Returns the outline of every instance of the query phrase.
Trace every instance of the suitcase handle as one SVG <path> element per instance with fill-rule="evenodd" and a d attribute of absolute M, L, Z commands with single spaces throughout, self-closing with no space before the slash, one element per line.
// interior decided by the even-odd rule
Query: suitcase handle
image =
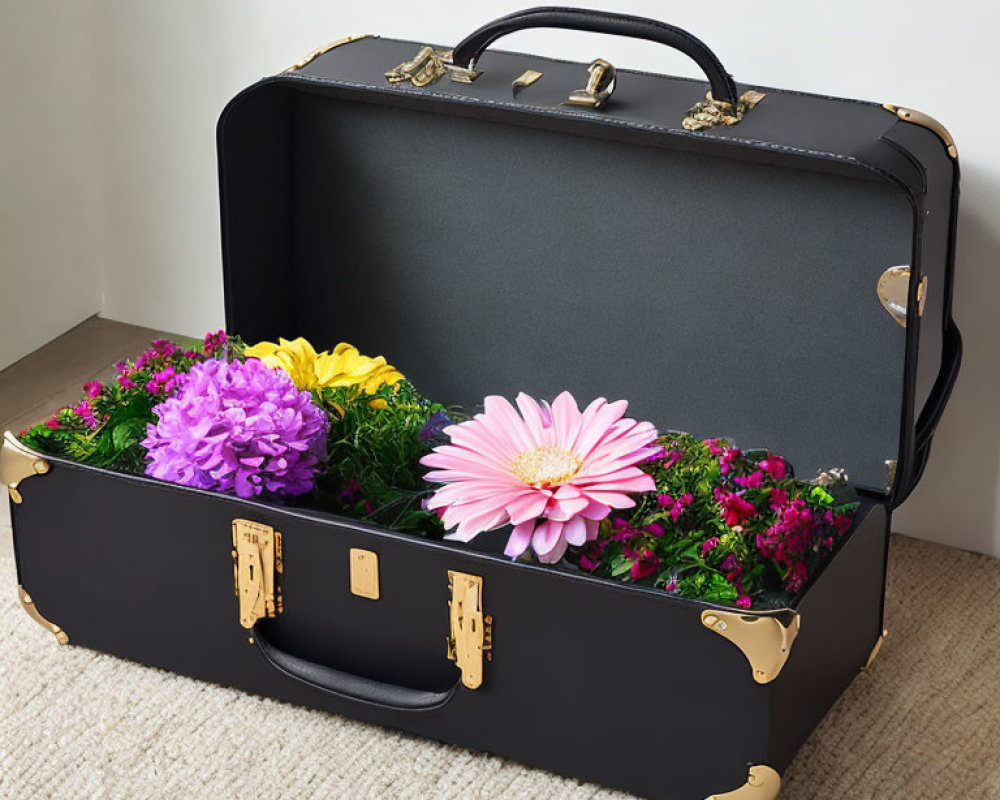
<path fill-rule="evenodd" d="M 701 68 L 709 80 L 713 99 L 736 105 L 738 96 L 734 81 L 717 57 L 704 43 L 683 29 L 648 18 L 583 9 L 556 7 L 540 7 L 513 13 L 495 20 L 483 26 L 465 38 L 452 51 L 452 63 L 457 67 L 471 70 L 488 46 L 501 37 L 520 30 L 544 27 L 612 34 L 658 42 L 678 50 L 693 59 Z"/>
<path fill-rule="evenodd" d="M 395 710 L 420 711 L 436 709 L 448 703 L 455 694 L 460 682 L 442 692 L 415 689 L 382 682 L 347 673 L 294 656 L 280 649 L 270 642 L 263 633 L 261 624 L 257 623 L 252 629 L 254 641 L 268 663 L 284 674 L 310 686 L 345 698 Z"/>

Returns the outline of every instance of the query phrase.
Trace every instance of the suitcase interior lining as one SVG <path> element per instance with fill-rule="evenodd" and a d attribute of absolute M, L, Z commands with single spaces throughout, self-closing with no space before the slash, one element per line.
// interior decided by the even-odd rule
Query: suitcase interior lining
<path fill-rule="evenodd" d="M 884 461 L 898 455 L 905 332 L 880 305 L 874 289 L 883 269 L 911 262 L 914 215 L 905 194 L 887 183 L 679 151 L 331 97 L 272 84 L 230 108 L 222 143 L 230 327 L 252 341 L 301 334 L 323 348 L 345 339 L 365 352 L 386 354 L 429 397 L 474 409 L 484 395 L 526 392 L 549 398 L 567 388 L 583 403 L 596 396 L 629 398 L 631 414 L 670 429 L 733 438 L 746 448 L 763 445 L 787 456 L 804 478 L 828 467 L 844 467 L 859 486 L 881 490 L 888 478 Z"/>

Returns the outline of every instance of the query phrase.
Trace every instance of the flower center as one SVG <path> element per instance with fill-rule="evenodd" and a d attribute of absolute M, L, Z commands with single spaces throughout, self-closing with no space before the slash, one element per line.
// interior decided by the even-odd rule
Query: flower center
<path fill-rule="evenodd" d="M 543 486 L 557 486 L 565 483 L 574 477 L 582 465 L 582 461 L 574 452 L 554 446 L 546 446 L 522 453 L 515 458 L 511 468 L 514 475 L 525 483 L 538 487 Z"/>

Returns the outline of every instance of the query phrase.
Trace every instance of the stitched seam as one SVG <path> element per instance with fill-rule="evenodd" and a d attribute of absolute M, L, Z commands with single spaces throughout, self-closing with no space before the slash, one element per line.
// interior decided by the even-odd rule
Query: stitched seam
<path fill-rule="evenodd" d="M 522 112 L 531 112 L 548 117 L 569 117 L 610 126 L 667 134 L 694 140 L 709 140 L 721 143 L 732 143 L 758 149 L 817 157 L 849 163 L 869 170 L 896 183 L 898 179 L 887 171 L 853 157 L 842 154 L 738 137 L 720 137 L 704 131 L 692 132 L 660 125 L 606 117 L 591 113 L 563 107 L 557 109 L 525 104 L 518 104 L 486 98 L 477 98 L 424 89 L 411 88 L 399 86 L 377 87 L 358 82 L 336 80 L 298 73 L 290 73 L 264 79 L 264 82 L 300 82 L 322 86 L 331 86 L 355 90 L 372 91 L 386 96 L 403 95 L 414 97 L 429 97 L 465 105 L 484 105 Z"/>

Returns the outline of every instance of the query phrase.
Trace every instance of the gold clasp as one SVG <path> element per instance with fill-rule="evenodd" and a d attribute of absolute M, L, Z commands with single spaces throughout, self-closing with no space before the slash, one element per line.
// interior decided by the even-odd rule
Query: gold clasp
<path fill-rule="evenodd" d="M 482 685 L 484 652 L 489 660 L 492 647 L 492 617 L 483 615 L 482 599 L 483 581 L 481 577 L 460 572 L 448 570 L 448 579 L 451 596 L 449 603 L 450 615 L 450 634 L 447 641 L 447 655 L 449 659 L 455 661 L 461 671 L 462 682 L 467 688 L 475 689 Z"/>
<path fill-rule="evenodd" d="M 745 114 L 765 98 L 766 94 L 757 90 L 748 90 L 739 97 L 735 109 L 731 103 L 719 100 L 715 100 L 710 91 L 706 95 L 706 99 L 697 103 L 689 109 L 682 123 L 683 128 L 690 131 L 697 131 L 721 125 L 731 126 L 740 122 Z"/>
<path fill-rule="evenodd" d="M 570 94 L 566 102 L 570 105 L 581 106 L 597 109 L 604 105 L 614 91 L 616 84 L 616 68 L 609 62 L 603 59 L 595 59 L 588 67 L 589 78 L 587 84 L 584 88 L 575 90 Z"/>
<path fill-rule="evenodd" d="M 282 545 L 281 534 L 269 526 L 243 519 L 235 519 L 232 523 L 235 592 L 239 600 L 239 621 L 244 628 L 251 629 L 259 619 L 274 617 L 282 611 L 282 602 L 279 577 L 283 570 Z"/>
<path fill-rule="evenodd" d="M 458 67 L 452 63 L 452 50 L 441 50 L 425 45 L 418 52 L 414 58 L 398 65 L 385 73 L 386 80 L 391 84 L 409 82 L 416 87 L 423 87 L 434 83 L 446 73 L 450 71 L 452 81 L 463 83 L 473 83 L 482 73 L 471 66 L 467 68 Z"/>

